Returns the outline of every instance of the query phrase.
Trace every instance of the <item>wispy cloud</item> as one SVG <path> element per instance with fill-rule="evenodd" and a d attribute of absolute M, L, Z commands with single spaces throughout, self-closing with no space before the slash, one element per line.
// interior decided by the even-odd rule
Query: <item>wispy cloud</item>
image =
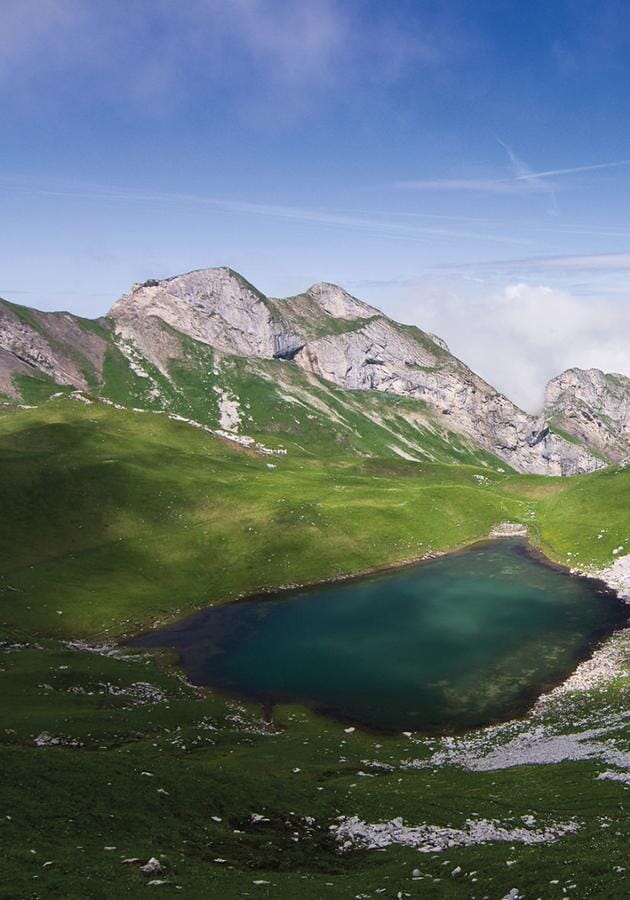
<path fill-rule="evenodd" d="M 460 270 L 479 270 L 489 269 L 507 271 L 519 271 L 576 272 L 621 271 L 630 270 L 630 252 L 619 252 L 617 253 L 601 253 L 566 255 L 535 256 L 503 260 L 488 260 L 477 263 L 472 266 L 468 264 L 460 264 L 438 267 L 443 269 Z"/>
<path fill-rule="evenodd" d="M 557 196 L 558 184 L 549 183 L 547 179 L 600 170 L 607 170 L 630 166 L 630 160 L 623 160 L 544 170 L 539 171 L 535 170 L 515 153 L 511 146 L 501 139 L 496 137 L 497 142 L 504 150 L 508 158 L 511 175 L 497 178 L 456 177 L 425 179 L 413 179 L 397 181 L 392 186 L 396 188 L 432 192 L 467 192 L 509 195 L 544 194 L 550 199 L 550 212 L 556 214 L 558 210 Z"/>
<path fill-rule="evenodd" d="M 556 215 L 558 211 L 558 206 L 556 194 L 553 188 L 548 182 L 541 178 L 534 172 L 530 166 L 517 156 L 511 147 L 502 140 L 497 138 L 498 143 L 504 149 L 508 156 L 513 173 L 515 183 L 523 183 L 534 186 L 542 192 L 547 194 L 550 203 L 549 212 Z"/>
<path fill-rule="evenodd" d="M 516 180 L 537 179 L 574 174 L 590 171 L 616 168 L 630 165 L 630 160 L 623 160 L 611 162 L 585 165 L 535 172 L 524 173 L 516 176 Z"/>
<path fill-rule="evenodd" d="M 98 202 L 155 203 L 203 206 L 226 213 L 327 227 L 347 229 L 370 236 L 399 240 L 422 242 L 437 241 L 487 241 L 494 243 L 532 247 L 538 245 L 536 241 L 515 238 L 505 234 L 493 234 L 485 230 L 478 232 L 465 229 L 430 226 L 408 226 L 386 220 L 387 213 L 377 217 L 350 214 L 333 211 L 237 200 L 190 194 L 136 191 L 95 186 L 69 186 L 51 187 L 0 181 L 0 190 L 52 198 L 68 198 Z"/>
<path fill-rule="evenodd" d="M 543 257 L 530 262 L 530 266 L 534 262 L 539 268 L 583 271 L 620 270 L 630 269 L 630 253 L 616 253 L 594 254 Z"/>
<path fill-rule="evenodd" d="M 503 179 L 461 178 L 446 178 L 442 179 L 415 179 L 396 182 L 393 186 L 400 189 L 410 189 L 424 191 L 449 192 L 467 192 L 501 194 L 515 194 L 548 193 L 548 186 L 537 186 L 522 182 L 517 178 Z"/>

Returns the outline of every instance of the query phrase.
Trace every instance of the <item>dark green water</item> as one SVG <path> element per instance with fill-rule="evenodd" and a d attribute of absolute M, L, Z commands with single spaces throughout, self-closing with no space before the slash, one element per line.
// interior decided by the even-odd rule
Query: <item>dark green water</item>
<path fill-rule="evenodd" d="M 518 541 L 499 541 L 394 572 L 275 597 L 242 601 L 206 610 L 176 624 L 132 641 L 135 646 L 169 646 L 179 650 L 182 666 L 192 681 L 271 703 L 295 700 L 340 718 L 379 729 L 439 731 L 485 724 L 523 712 L 543 690 L 563 679 L 601 638 L 627 621 L 627 611 L 613 594 L 594 581 L 578 578 L 542 562 Z"/>

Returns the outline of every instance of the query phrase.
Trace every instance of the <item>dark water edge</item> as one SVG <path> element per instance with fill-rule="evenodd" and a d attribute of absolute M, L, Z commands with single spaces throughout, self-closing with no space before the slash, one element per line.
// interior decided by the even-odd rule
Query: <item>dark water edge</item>
<path fill-rule="evenodd" d="M 282 589 L 273 593 L 260 593 L 201 610 L 170 625 L 135 637 L 128 641 L 129 646 L 173 648 L 178 650 L 179 663 L 192 683 L 210 687 L 226 697 L 261 703 L 264 721 L 271 720 L 275 704 L 305 705 L 316 713 L 347 725 L 351 724 L 376 734 L 398 733 L 404 730 L 428 734 L 454 734 L 520 717 L 529 711 L 540 696 L 562 683 L 616 631 L 627 625 L 629 608 L 605 582 L 588 576 L 572 574 L 568 568 L 549 559 L 525 539 L 500 538 L 483 541 L 438 557 L 299 588 Z M 547 678 L 538 678 L 518 692 L 500 712 L 466 716 L 466 722 L 433 722 L 422 728 L 416 720 L 389 726 L 374 722 L 374 717 L 350 712 L 340 704 L 325 702 L 305 691 L 289 691 L 276 687 L 270 691 L 251 684 L 245 689 L 220 673 L 200 672 L 199 654 L 208 653 L 210 658 L 229 654 L 247 632 L 256 627 L 256 613 L 295 601 L 313 603 L 312 595 L 322 591 L 325 595 L 363 586 L 384 585 L 402 576 L 420 577 L 437 564 L 442 566 L 500 548 L 506 549 L 516 558 L 547 568 L 589 594 L 592 601 L 607 604 L 610 614 L 599 624 L 592 623 L 584 642 L 572 650 L 570 662 L 558 667 Z M 241 607 L 254 612 L 254 619 L 240 624 L 233 615 Z M 211 630 L 211 638 L 200 645 L 199 637 Z"/>

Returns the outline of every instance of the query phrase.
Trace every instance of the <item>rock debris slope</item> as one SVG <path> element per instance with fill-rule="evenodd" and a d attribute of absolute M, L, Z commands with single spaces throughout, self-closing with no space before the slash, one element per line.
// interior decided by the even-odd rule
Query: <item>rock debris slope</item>
<path fill-rule="evenodd" d="M 598 453 L 601 449 L 601 430 L 566 436 L 545 418 L 529 416 L 454 357 L 439 337 L 394 321 L 334 284 L 319 283 L 293 298 L 268 298 L 230 268 L 213 268 L 136 285 L 113 305 L 108 316 L 94 323 L 65 313 L 45 314 L 0 301 L 0 390 L 6 397 L 27 399 L 28 390 L 42 396 L 63 385 L 86 389 L 130 406 L 169 410 L 208 422 L 224 419 L 229 404 L 231 427 L 279 433 L 284 427 L 305 441 L 319 419 L 332 431 L 340 449 L 367 454 L 384 452 L 412 459 L 457 459 L 459 454 L 486 453 L 521 471 L 561 476 L 591 471 L 603 465 Z M 627 425 L 628 389 L 626 384 L 617 400 L 618 420 L 623 407 Z"/>

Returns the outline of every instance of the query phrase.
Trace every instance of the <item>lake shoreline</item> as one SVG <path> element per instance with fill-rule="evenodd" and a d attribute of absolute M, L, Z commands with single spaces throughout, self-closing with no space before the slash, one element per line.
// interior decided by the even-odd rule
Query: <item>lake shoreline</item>
<path fill-rule="evenodd" d="M 524 553 L 542 564 L 576 578 L 598 583 L 597 591 L 612 595 L 622 603 L 630 606 L 630 596 L 619 592 L 615 583 L 605 578 L 609 570 L 591 571 L 574 568 L 554 560 L 545 553 L 541 546 L 533 543 L 527 531 L 511 534 L 495 534 L 491 532 L 488 536 L 444 550 L 431 551 L 396 562 L 379 564 L 354 572 L 333 575 L 314 581 L 284 583 L 274 587 L 262 588 L 252 592 L 246 591 L 225 599 L 208 603 L 188 610 L 178 610 L 171 616 L 157 620 L 137 631 L 123 633 L 115 638 L 115 643 L 121 646 L 129 645 L 132 641 L 197 614 L 201 615 L 206 610 L 230 604 L 288 597 L 297 592 L 308 593 L 336 583 L 359 581 L 377 575 L 384 575 L 423 565 L 445 557 L 451 557 L 510 540 L 523 549 Z"/>
<path fill-rule="evenodd" d="M 301 595 L 307 595 L 338 583 L 358 583 L 385 574 L 399 574 L 408 569 L 419 568 L 446 557 L 455 557 L 508 543 L 516 554 L 578 581 L 586 582 L 593 596 L 599 596 L 615 604 L 620 611 L 626 606 L 615 590 L 602 579 L 574 570 L 551 559 L 524 534 L 507 534 L 500 537 L 494 536 L 445 552 L 427 554 L 402 564 L 374 567 L 362 573 L 332 577 L 306 585 L 285 585 L 278 589 L 243 595 L 225 603 L 211 604 L 173 621 L 144 631 L 125 641 L 128 646 L 149 648 L 152 644 L 143 644 L 142 639 L 150 637 L 163 628 L 176 634 L 180 623 L 183 631 L 203 630 L 206 617 L 212 617 L 222 609 L 246 603 L 282 601 Z M 400 727 L 379 726 L 348 715 L 346 711 L 306 696 L 276 694 L 272 699 L 264 693 L 256 690 L 242 691 L 227 684 L 205 682 L 190 675 L 176 646 L 152 645 L 165 663 L 176 668 L 193 684 L 203 690 L 210 690 L 228 698 L 267 707 L 267 714 L 261 717 L 268 727 L 273 727 L 273 708 L 292 705 L 308 708 L 311 712 L 343 725 L 358 727 L 363 731 L 377 735 L 391 735 L 404 733 Z M 504 714 L 459 726 L 451 724 L 430 726 L 426 728 L 407 726 L 415 734 L 427 737 L 456 736 L 481 728 L 526 719 L 545 696 L 555 692 L 572 679 L 582 667 L 604 651 L 611 640 L 627 628 L 627 620 L 600 634 L 594 633 L 592 641 L 578 653 L 566 669 L 525 691 Z M 222 631 L 219 619 L 219 636 Z"/>

